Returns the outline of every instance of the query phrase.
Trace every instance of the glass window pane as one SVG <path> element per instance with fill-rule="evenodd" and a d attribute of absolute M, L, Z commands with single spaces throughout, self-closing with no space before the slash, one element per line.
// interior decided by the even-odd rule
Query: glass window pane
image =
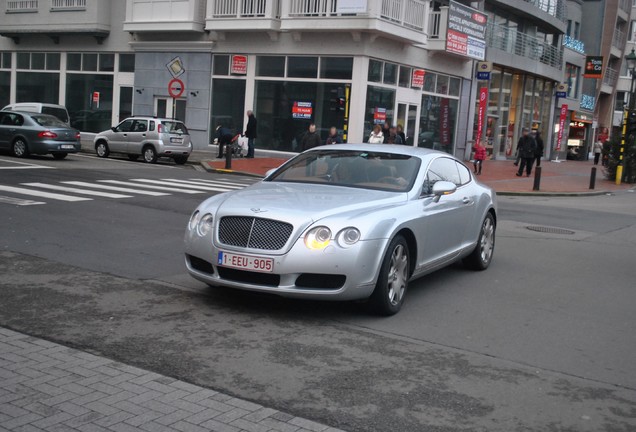
<path fill-rule="evenodd" d="M 320 61 L 320 78 L 335 79 L 344 79 L 348 80 L 352 78 L 353 57 L 322 57 Z"/>
<path fill-rule="evenodd" d="M 100 54 L 99 57 L 99 70 L 103 72 L 110 72 L 114 71 L 114 54 Z"/>
<path fill-rule="evenodd" d="M 16 102 L 31 102 L 35 101 L 45 103 L 50 103 L 57 104 L 59 101 L 59 73 L 52 73 L 18 72 L 16 79 Z"/>
<path fill-rule="evenodd" d="M 10 69 L 11 67 L 11 53 L 10 53 L 4 52 L 6 53 L 2 53 L 2 62 L 0 66 L 1 67 L 6 69 Z"/>
<path fill-rule="evenodd" d="M 318 61 L 318 57 L 297 57 L 291 56 L 288 57 L 287 74 L 288 77 L 303 78 L 317 78 Z"/>
<path fill-rule="evenodd" d="M 60 53 L 47 53 L 46 56 L 46 69 L 49 70 L 56 70 L 56 71 L 60 69 Z"/>
<path fill-rule="evenodd" d="M 434 92 L 436 84 L 437 74 L 433 73 L 427 71 L 425 75 L 424 84 L 424 86 L 423 90 L 429 92 Z"/>
<path fill-rule="evenodd" d="M 81 54 L 77 53 L 71 53 L 67 54 L 67 69 L 70 70 L 77 71 L 81 70 Z"/>
<path fill-rule="evenodd" d="M 284 77 L 285 67 L 285 56 L 258 56 L 256 64 L 256 76 L 280 77 Z"/>
<path fill-rule="evenodd" d="M 376 60 L 371 59 L 369 62 L 368 77 L 368 81 L 375 82 L 382 82 L 382 72 L 383 62 Z"/>
<path fill-rule="evenodd" d="M 400 66 L 399 73 L 399 86 L 402 87 L 410 87 L 410 83 L 412 71 L 412 68 L 403 66 Z"/>
<path fill-rule="evenodd" d="M 395 103 L 395 95 L 396 91 L 393 89 L 388 89 L 372 86 L 368 86 L 367 91 L 367 98 L 365 110 L 365 117 L 363 141 L 368 142 L 368 140 L 374 125 L 383 125 L 386 121 L 393 125 L 394 119 L 394 112 L 393 108 Z"/>
<path fill-rule="evenodd" d="M 113 84 L 113 75 L 75 74 L 67 74 L 66 83 L 66 106 L 71 118 L 71 125 L 79 130 L 89 132 L 99 132 L 110 128 L 112 116 Z M 91 95 L 94 92 L 99 92 L 99 102 L 93 102 Z"/>
<path fill-rule="evenodd" d="M 213 75 L 229 75 L 229 63 L 230 55 L 214 55 L 213 62 Z"/>
<path fill-rule="evenodd" d="M 385 63 L 384 68 L 384 83 L 387 84 L 396 84 L 397 82 L 397 70 L 398 68 L 396 64 L 389 63 Z"/>
<path fill-rule="evenodd" d="M 119 72 L 134 72 L 135 68 L 135 55 L 133 54 L 120 54 L 119 57 Z"/>
<path fill-rule="evenodd" d="M 10 100 L 10 88 L 11 76 L 9 71 L 0 72 L 0 107 L 3 107 L 9 104 Z"/>
<path fill-rule="evenodd" d="M 242 131 L 243 123 L 245 116 L 245 107 L 243 95 L 245 94 L 246 84 L 245 80 L 214 78 L 212 84 L 212 95 L 213 93 L 210 121 L 210 142 L 214 141 L 216 128 L 220 124 L 233 131 Z M 262 122 L 260 116 L 260 112 L 256 111 L 259 116 L 258 126 L 260 127 Z M 263 138 L 258 134 L 257 144 Z"/>
<path fill-rule="evenodd" d="M 17 68 L 20 69 L 30 69 L 30 53 L 17 53 Z"/>
<path fill-rule="evenodd" d="M 440 94 L 444 94 L 444 95 L 448 93 L 448 89 L 449 77 L 446 75 L 441 75 L 441 74 L 437 76 L 436 92 Z"/>
<path fill-rule="evenodd" d="M 45 54 L 43 53 L 32 53 L 31 56 L 31 69 L 34 70 L 44 70 L 45 68 Z"/>
<path fill-rule="evenodd" d="M 461 80 L 458 78 L 452 77 L 450 78 L 449 89 L 449 93 L 447 93 L 451 96 L 459 96 L 460 94 L 460 90 Z"/>
<path fill-rule="evenodd" d="M 82 57 L 83 62 L 82 63 L 82 70 L 85 71 L 97 71 L 97 62 L 98 58 L 97 54 L 83 54 Z"/>

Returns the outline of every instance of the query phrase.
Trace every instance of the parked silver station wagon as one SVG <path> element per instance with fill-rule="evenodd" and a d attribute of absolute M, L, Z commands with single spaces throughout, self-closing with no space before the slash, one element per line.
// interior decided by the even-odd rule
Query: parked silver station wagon
<path fill-rule="evenodd" d="M 159 157 L 170 157 L 178 164 L 185 164 L 192 150 L 192 144 L 188 130 L 184 123 L 175 119 L 136 116 L 128 118 L 110 129 L 99 133 L 94 139 L 94 146 L 98 157 L 107 158 L 111 152 L 127 154 L 130 160 L 137 160 L 141 155 L 146 163 L 155 163 Z"/>

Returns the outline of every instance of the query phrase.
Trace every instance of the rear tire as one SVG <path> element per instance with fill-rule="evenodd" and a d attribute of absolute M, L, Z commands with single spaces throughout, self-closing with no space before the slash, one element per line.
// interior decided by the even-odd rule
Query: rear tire
<path fill-rule="evenodd" d="M 16 138 L 12 144 L 11 148 L 11 152 L 13 156 L 20 158 L 24 158 L 29 155 L 29 151 L 27 141 L 22 138 Z"/>
<path fill-rule="evenodd" d="M 463 262 L 466 267 L 470 269 L 479 271 L 487 269 L 492 260 L 495 244 L 495 235 L 496 227 L 493 215 L 488 212 L 482 223 L 477 244 L 469 256 L 463 259 Z"/>
<path fill-rule="evenodd" d="M 109 148 L 106 142 L 101 141 L 96 144 L 95 148 L 97 156 L 101 158 L 106 158 L 109 156 L 110 152 Z"/>
<path fill-rule="evenodd" d="M 376 286 L 370 298 L 370 305 L 377 314 L 388 316 L 396 314 L 401 309 L 408 286 L 408 282 L 410 275 L 410 257 L 407 243 L 403 236 L 398 235 L 390 243 L 382 262 L 380 272 Z"/>
<path fill-rule="evenodd" d="M 175 163 L 179 165 L 182 165 L 186 163 L 188 159 L 188 156 L 176 156 L 173 158 Z"/>
<path fill-rule="evenodd" d="M 68 154 L 69 153 L 52 153 L 53 157 L 57 160 L 61 160 L 66 158 Z"/>
<path fill-rule="evenodd" d="M 157 162 L 158 156 L 153 146 L 146 146 L 143 150 L 143 158 L 146 163 L 151 163 L 153 164 Z"/>

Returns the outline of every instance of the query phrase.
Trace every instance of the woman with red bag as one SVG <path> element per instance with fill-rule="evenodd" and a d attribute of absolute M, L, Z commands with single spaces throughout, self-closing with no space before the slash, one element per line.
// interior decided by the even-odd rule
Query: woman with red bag
<path fill-rule="evenodd" d="M 482 170 L 482 166 L 483 162 L 486 158 L 487 154 L 486 147 L 481 143 L 476 143 L 473 148 L 474 154 L 474 174 L 480 175 Z"/>

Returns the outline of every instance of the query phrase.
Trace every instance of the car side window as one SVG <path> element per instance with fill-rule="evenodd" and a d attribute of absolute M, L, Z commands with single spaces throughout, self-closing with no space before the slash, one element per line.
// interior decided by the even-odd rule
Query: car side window
<path fill-rule="evenodd" d="M 437 181 L 450 181 L 458 186 L 462 185 L 460 176 L 456 162 L 453 159 L 441 157 L 433 161 L 428 168 L 426 178 L 423 185 L 422 193 L 425 195 L 431 194 L 433 186 Z"/>
<path fill-rule="evenodd" d="M 24 123 L 24 119 L 22 115 L 17 115 L 16 113 L 14 120 L 14 125 L 18 126 L 22 126 Z"/>
<path fill-rule="evenodd" d="M 5 126 L 13 125 L 13 119 L 12 119 L 10 114 L 6 113 L 0 113 L 0 125 Z"/>
<path fill-rule="evenodd" d="M 134 121 L 135 120 L 129 119 L 124 121 L 117 126 L 117 131 L 120 132 L 130 132 L 132 128 Z"/>
<path fill-rule="evenodd" d="M 137 120 L 134 125 L 132 131 L 133 132 L 146 132 L 148 127 L 147 125 L 147 121 L 145 120 Z"/>
<path fill-rule="evenodd" d="M 149 131 L 154 131 L 155 129 L 155 123 L 154 121 L 150 121 L 149 124 Z"/>
<path fill-rule="evenodd" d="M 459 173 L 459 174 L 461 185 L 465 185 L 469 183 L 471 179 L 470 172 L 468 168 L 463 164 L 459 162 L 456 162 Z"/>

